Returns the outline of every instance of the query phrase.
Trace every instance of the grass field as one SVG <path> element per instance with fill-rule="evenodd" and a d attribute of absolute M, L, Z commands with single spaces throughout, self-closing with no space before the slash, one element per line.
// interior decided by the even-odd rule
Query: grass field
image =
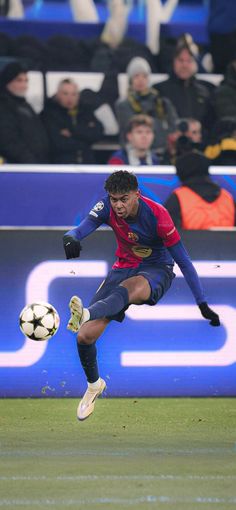
<path fill-rule="evenodd" d="M 31 509 L 45 508 L 60 509 L 126 509 L 144 510 L 148 509 L 179 510 L 211 509 L 230 510 L 236 509 L 236 408 L 234 399 L 102 399 L 96 402 L 96 411 L 86 422 L 77 422 L 75 415 L 77 404 L 76 399 L 0 399 L 0 441 L 1 451 L 0 474 L 0 507 Z"/>

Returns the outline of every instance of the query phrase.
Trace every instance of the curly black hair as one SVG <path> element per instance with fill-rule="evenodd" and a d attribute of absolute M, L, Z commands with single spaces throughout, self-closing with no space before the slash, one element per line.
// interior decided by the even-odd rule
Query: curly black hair
<path fill-rule="evenodd" d="M 137 191 L 138 189 L 138 182 L 136 177 L 135 174 L 130 172 L 126 170 L 119 170 L 114 172 L 106 179 L 105 183 L 104 188 L 107 192 L 108 193 L 125 193 L 131 191 Z"/>

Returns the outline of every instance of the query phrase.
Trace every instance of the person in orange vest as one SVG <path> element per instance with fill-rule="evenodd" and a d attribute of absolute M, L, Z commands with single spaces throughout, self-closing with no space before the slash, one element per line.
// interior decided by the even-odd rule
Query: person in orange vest
<path fill-rule="evenodd" d="M 197 230 L 221 227 L 232 227 L 236 225 L 236 206 L 233 196 L 225 189 L 220 187 L 217 183 L 213 181 L 209 175 L 209 169 L 210 161 L 200 152 L 194 149 L 190 140 L 185 137 L 180 137 L 179 142 L 180 154 L 176 161 L 176 170 L 182 185 L 175 189 L 168 198 L 164 205 L 170 214 L 177 228 L 188 230 Z"/>

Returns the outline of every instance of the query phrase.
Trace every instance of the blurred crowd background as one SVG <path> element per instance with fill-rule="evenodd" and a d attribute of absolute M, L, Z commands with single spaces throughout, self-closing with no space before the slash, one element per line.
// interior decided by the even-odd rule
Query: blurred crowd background
<path fill-rule="evenodd" d="M 0 149 L 1 164 L 97 164 L 122 165 L 175 165 L 177 174 L 183 185 L 188 185 L 210 203 L 219 197 L 220 190 L 211 183 L 208 170 L 210 165 L 236 165 L 236 0 L 99 0 L 1 0 L 0 7 Z M 178 214 L 177 196 L 167 204 L 173 216 Z M 234 225 L 231 212 L 227 221 Z M 229 197 L 224 197 L 224 208 Z"/>

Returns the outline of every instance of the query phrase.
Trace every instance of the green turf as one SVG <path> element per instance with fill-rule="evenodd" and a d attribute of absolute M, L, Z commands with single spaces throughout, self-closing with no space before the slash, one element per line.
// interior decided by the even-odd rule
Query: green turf
<path fill-rule="evenodd" d="M 86 422 L 77 422 L 75 415 L 77 403 L 74 399 L 46 399 L 0 399 L 0 443 L 1 451 L 0 474 L 0 507 L 30 509 L 46 508 L 59 509 L 126 509 L 145 510 L 149 509 L 178 510 L 212 509 L 229 510 L 236 508 L 236 408 L 234 399 L 98 399 L 95 412 Z"/>

